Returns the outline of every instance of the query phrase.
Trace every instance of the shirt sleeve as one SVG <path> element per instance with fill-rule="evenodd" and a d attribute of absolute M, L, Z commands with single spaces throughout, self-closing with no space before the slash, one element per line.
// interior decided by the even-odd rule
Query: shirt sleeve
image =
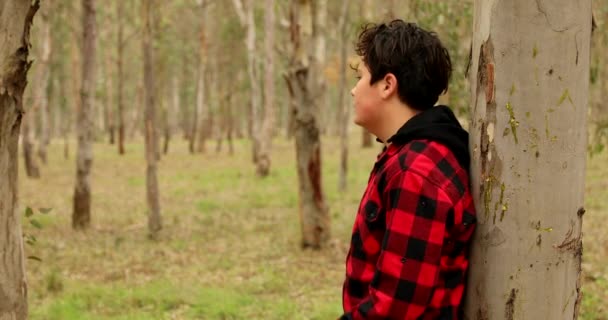
<path fill-rule="evenodd" d="M 452 207 L 449 198 L 443 190 L 418 173 L 408 170 L 400 173 L 390 179 L 382 197 L 386 207 L 386 231 L 383 241 L 374 276 L 369 288 L 370 295 L 358 304 L 351 312 L 343 315 L 340 319 L 417 319 L 423 314 L 431 299 L 438 282 L 439 268 L 446 227 L 447 214 Z"/>

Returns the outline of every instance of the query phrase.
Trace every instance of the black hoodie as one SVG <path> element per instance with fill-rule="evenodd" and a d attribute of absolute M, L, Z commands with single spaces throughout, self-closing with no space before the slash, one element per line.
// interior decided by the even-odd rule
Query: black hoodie
<path fill-rule="evenodd" d="M 414 140 L 421 139 L 426 139 L 440 143 L 452 151 L 461 166 L 468 171 L 470 162 L 468 139 L 468 134 L 462 127 L 451 110 L 446 106 L 440 105 L 431 108 L 419 113 L 406 122 L 387 142 L 402 145 Z"/>

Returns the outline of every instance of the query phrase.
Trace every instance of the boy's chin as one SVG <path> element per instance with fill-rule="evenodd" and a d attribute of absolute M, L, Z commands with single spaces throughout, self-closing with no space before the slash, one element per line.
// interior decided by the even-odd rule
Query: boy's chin
<path fill-rule="evenodd" d="M 356 116 L 353 120 L 353 123 L 357 125 L 358 126 L 365 128 L 365 127 L 364 123 L 358 118 Z"/>

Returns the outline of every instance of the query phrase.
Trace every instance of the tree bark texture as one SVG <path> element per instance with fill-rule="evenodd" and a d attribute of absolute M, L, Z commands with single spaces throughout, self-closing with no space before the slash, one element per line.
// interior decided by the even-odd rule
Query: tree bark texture
<path fill-rule="evenodd" d="M 28 316 L 27 291 L 25 264 L 21 226 L 21 216 L 18 211 L 18 141 L 21 122 L 23 115 L 23 95 L 27 82 L 27 73 L 32 63 L 28 59 L 30 45 L 29 41 L 30 29 L 33 18 L 39 6 L 39 1 L 19 0 L 17 1 L 6 1 L 0 4 L 0 178 L 0 235 L 0 320 L 25 320 Z"/>
<path fill-rule="evenodd" d="M 95 0 L 82 0 L 82 24 L 83 28 L 82 49 L 82 81 L 80 91 L 80 105 L 77 114 L 77 142 L 76 177 L 73 206 L 72 225 L 76 229 L 85 229 L 90 225 L 91 215 L 91 184 L 90 177 L 93 159 L 94 120 L 93 122 L 94 109 L 95 85 L 96 44 Z"/>
<path fill-rule="evenodd" d="M 505 0 L 479 1 L 475 2 L 472 73 L 471 71 L 472 105 L 470 125 L 472 158 L 472 187 L 478 214 L 478 226 L 473 243 L 466 302 L 466 319 L 577 319 L 581 299 L 581 284 L 582 226 L 587 132 L 586 120 L 588 100 L 591 20 L 591 1 L 556 0 L 552 1 Z"/>
<path fill-rule="evenodd" d="M 300 214 L 302 230 L 302 246 L 317 249 L 324 247 L 328 242 L 330 234 L 330 217 L 322 188 L 321 149 L 319 122 L 317 118 L 319 101 L 317 97 L 319 65 L 316 60 L 316 50 L 315 33 L 320 31 L 316 22 L 316 9 L 314 1 L 293 0 L 290 13 L 291 23 L 290 33 L 291 39 L 292 53 L 289 70 L 286 77 L 288 88 L 292 98 L 294 107 L 296 158 L 298 177 L 298 187 L 300 203 Z"/>

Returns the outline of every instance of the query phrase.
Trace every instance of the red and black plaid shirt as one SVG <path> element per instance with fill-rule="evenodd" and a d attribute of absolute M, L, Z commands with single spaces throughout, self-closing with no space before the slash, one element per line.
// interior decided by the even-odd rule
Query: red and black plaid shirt
<path fill-rule="evenodd" d="M 392 144 L 380 154 L 372 172 L 354 224 L 350 249 L 346 260 L 346 278 L 343 289 L 343 306 L 345 313 L 340 319 L 461 319 L 463 297 L 468 266 L 468 253 L 476 219 L 474 206 L 469 187 L 468 168 L 462 168 L 452 152 L 444 145 L 427 140 L 414 140 L 404 145 Z"/>

